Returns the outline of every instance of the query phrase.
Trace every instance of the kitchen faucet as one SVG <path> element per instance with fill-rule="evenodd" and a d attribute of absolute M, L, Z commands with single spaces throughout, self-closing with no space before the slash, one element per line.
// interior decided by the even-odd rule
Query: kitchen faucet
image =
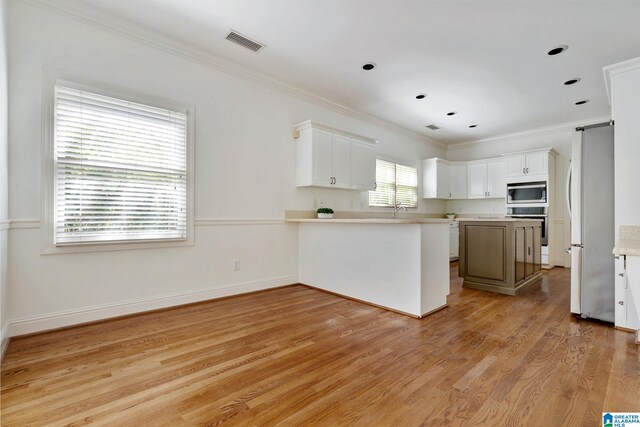
<path fill-rule="evenodd" d="M 394 209 L 394 220 L 395 218 L 396 220 L 398 211 L 402 209 L 406 212 L 407 212 L 407 208 L 405 206 L 397 205 L 396 205 Z"/>

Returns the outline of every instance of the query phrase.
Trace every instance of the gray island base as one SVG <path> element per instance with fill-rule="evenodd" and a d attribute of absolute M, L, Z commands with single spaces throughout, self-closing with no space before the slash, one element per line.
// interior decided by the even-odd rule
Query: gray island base
<path fill-rule="evenodd" d="M 541 278 L 541 220 L 531 219 L 512 219 L 508 218 L 501 220 L 460 220 L 460 248 L 459 275 L 464 278 L 463 287 L 476 289 L 510 295 L 516 295 Z"/>

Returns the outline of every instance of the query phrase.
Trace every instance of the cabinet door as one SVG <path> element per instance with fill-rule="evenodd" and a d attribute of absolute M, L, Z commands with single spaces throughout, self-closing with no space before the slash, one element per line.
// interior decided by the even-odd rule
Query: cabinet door
<path fill-rule="evenodd" d="M 314 129 L 312 134 L 313 152 L 313 185 L 329 186 L 328 187 L 332 186 L 332 134 L 325 131 Z"/>
<path fill-rule="evenodd" d="M 450 166 L 439 162 L 436 164 L 437 172 L 437 198 L 442 199 L 450 199 Z"/>
<path fill-rule="evenodd" d="M 506 195 L 506 162 L 502 161 L 496 161 L 487 163 L 487 189 L 488 197 L 495 198 L 504 198 Z"/>
<path fill-rule="evenodd" d="M 534 260 L 533 237 L 534 233 L 533 232 L 533 227 L 529 226 L 525 228 L 525 240 L 526 244 L 525 263 L 525 277 L 531 276 L 534 272 Z"/>
<path fill-rule="evenodd" d="M 467 165 L 468 179 L 467 191 L 468 198 L 485 198 L 487 175 L 487 163 L 473 163 Z"/>
<path fill-rule="evenodd" d="M 456 257 L 457 256 L 457 252 L 456 248 L 458 244 L 457 239 L 457 234 L 453 228 L 450 228 L 449 239 L 449 254 L 450 258 Z"/>
<path fill-rule="evenodd" d="M 457 227 L 451 227 L 450 230 L 450 257 L 458 257 L 459 255 L 459 228 Z"/>
<path fill-rule="evenodd" d="M 528 154 L 526 157 L 526 162 L 525 166 L 527 175 L 538 174 L 547 174 L 548 170 L 548 153 L 545 152 L 541 153 Z"/>
<path fill-rule="evenodd" d="M 515 284 L 522 280 L 526 277 L 526 270 L 525 266 L 526 260 L 526 250 L 525 231 L 525 227 L 515 227 Z"/>
<path fill-rule="evenodd" d="M 375 152 L 372 145 L 368 143 L 352 139 L 351 142 L 351 165 L 350 169 L 351 177 L 351 188 L 359 190 L 375 190 L 376 170 L 375 172 L 376 163 Z"/>
<path fill-rule="evenodd" d="M 535 226 L 533 229 L 533 234 L 534 268 L 533 266 L 534 274 L 541 270 L 541 259 L 542 255 L 541 250 L 541 226 Z"/>
<path fill-rule="evenodd" d="M 332 175 L 334 178 L 334 187 L 341 188 L 350 188 L 350 167 L 351 139 L 341 135 L 333 134 L 332 155 Z"/>
<path fill-rule="evenodd" d="M 525 174 L 525 170 L 526 164 L 524 155 L 520 156 L 514 156 L 506 158 L 506 175 L 509 177 L 514 177 L 521 176 Z"/>
<path fill-rule="evenodd" d="M 450 165 L 449 168 L 450 181 L 449 179 L 451 198 L 454 199 L 466 199 L 467 195 L 467 169 L 466 165 Z"/>

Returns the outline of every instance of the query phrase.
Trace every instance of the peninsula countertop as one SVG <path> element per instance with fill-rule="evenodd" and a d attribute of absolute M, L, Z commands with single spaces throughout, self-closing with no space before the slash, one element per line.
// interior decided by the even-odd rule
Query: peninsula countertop
<path fill-rule="evenodd" d="M 399 218 L 395 219 L 391 218 L 338 218 L 328 219 L 306 218 L 290 218 L 285 220 L 286 222 L 299 223 L 315 223 L 332 224 L 343 223 L 356 224 L 360 223 L 365 224 L 439 224 L 449 224 L 451 221 L 445 218 Z"/>
<path fill-rule="evenodd" d="M 542 222 L 542 219 L 530 218 L 456 218 L 457 221 L 462 222 L 512 222 L 533 221 L 537 221 Z"/>

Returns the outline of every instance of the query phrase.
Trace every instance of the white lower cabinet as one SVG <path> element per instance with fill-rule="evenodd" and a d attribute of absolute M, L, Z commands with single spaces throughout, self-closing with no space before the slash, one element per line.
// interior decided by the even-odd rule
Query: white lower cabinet
<path fill-rule="evenodd" d="M 457 221 L 453 221 L 450 225 L 449 242 L 449 252 L 450 258 L 455 258 L 459 257 L 459 225 Z"/>
<path fill-rule="evenodd" d="M 640 256 L 620 256 L 616 261 L 616 272 L 615 295 L 616 306 L 615 309 L 615 325 L 624 328 L 638 330 L 640 329 Z"/>

